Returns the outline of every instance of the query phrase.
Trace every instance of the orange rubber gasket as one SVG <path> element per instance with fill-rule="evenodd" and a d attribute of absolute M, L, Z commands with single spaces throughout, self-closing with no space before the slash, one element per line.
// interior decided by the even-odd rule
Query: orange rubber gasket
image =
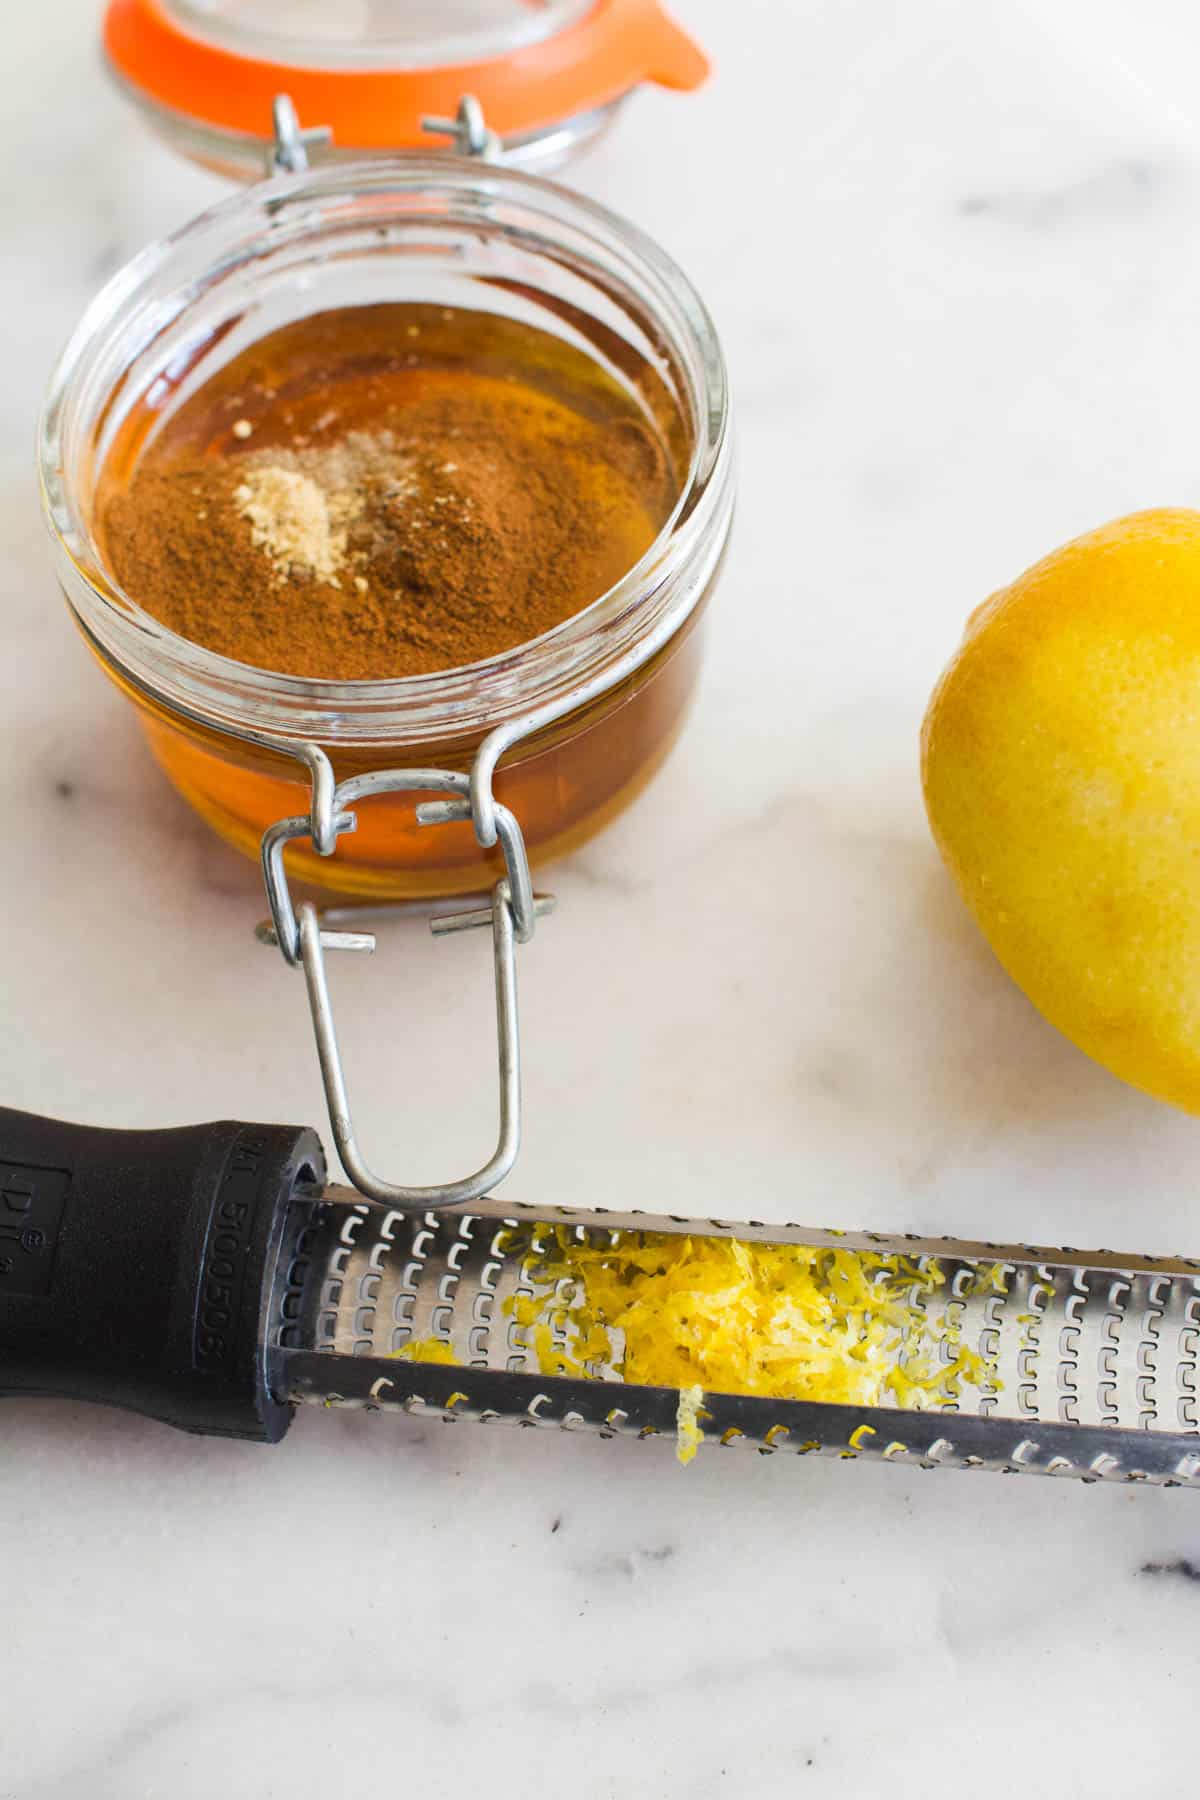
<path fill-rule="evenodd" d="M 272 102 L 276 93 L 289 92 L 304 126 L 329 125 L 336 143 L 351 148 L 377 149 L 445 146 L 420 126 L 422 114 L 452 116 L 464 92 L 480 99 L 488 126 L 504 137 L 536 131 L 610 103 L 644 81 L 683 91 L 697 87 L 710 71 L 707 57 L 655 0 L 598 0 L 586 16 L 560 33 L 501 58 L 442 67 L 362 71 L 298 66 L 247 57 L 192 36 L 170 17 L 159 0 L 110 0 L 104 24 L 104 47 L 114 69 L 128 83 L 162 107 L 193 120 L 267 140 Z"/>

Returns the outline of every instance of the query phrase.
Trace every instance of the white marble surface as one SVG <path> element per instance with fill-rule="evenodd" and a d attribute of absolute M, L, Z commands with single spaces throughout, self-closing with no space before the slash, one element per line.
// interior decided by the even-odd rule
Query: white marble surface
<path fill-rule="evenodd" d="M 664 239 L 709 296 L 727 343 L 739 400 L 743 499 L 701 703 L 681 751 L 632 814 L 555 878 L 564 905 L 523 964 L 529 1139 L 513 1195 L 1159 1250 L 1200 1249 L 1199 1126 L 1123 1089 L 1057 1037 L 1013 990 L 972 930 L 934 857 L 919 804 L 915 737 L 926 694 L 970 606 L 1052 544 L 1123 509 L 1200 500 L 1195 403 L 1200 282 L 1200 24 L 1183 0 L 1006 4 L 692 0 L 678 8 L 716 52 L 718 79 L 692 100 L 646 94 L 572 178 Z M 6 1409 L 0 1445 L 0 1787 L 2 1800 L 230 1800 L 387 1795 L 741 1796 L 1172 1792 L 1192 1778 L 1200 1520 L 1196 1496 L 711 1452 L 683 1472 L 665 1447 L 327 1415 L 301 1418 L 281 1450 L 205 1441 L 66 1404 Z M 222 190 L 153 144 L 102 81 L 93 46 L 95 0 L 43 0 L 4 17 L 0 433 L 0 798 L 5 814 L 0 1092 L 5 1102 L 95 1122 L 162 1124 L 234 1115 L 323 1119 L 301 988 L 249 935 L 261 907 L 255 872 L 212 843 L 151 769 L 124 708 L 87 662 L 53 588 L 31 472 L 33 419 L 51 358 L 95 286 L 140 244 Z M 468 1152 L 450 1078 L 488 1087 L 486 945 L 414 936 L 338 975 L 364 1136 L 381 1163 L 430 1179 Z M 409 1116 L 394 1101 L 402 1084 L 426 1095 Z"/>

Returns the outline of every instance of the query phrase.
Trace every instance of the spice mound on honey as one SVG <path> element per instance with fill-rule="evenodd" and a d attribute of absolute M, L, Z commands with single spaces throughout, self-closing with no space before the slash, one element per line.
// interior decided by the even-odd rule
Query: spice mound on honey
<path fill-rule="evenodd" d="M 102 543 L 116 579 L 133 600 L 179 635 L 240 662 L 297 676 L 330 680 L 382 679 L 430 673 L 484 660 L 531 641 L 589 606 L 630 570 L 652 543 L 677 497 L 678 479 L 668 447 L 637 393 L 580 348 L 528 324 L 485 313 L 400 303 L 323 313 L 276 331 L 243 350 L 159 423 L 147 408 L 111 459 L 99 508 Z"/>

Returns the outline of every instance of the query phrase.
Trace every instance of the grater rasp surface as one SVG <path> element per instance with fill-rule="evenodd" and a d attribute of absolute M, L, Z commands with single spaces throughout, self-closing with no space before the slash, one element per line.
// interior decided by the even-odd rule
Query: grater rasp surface
<path fill-rule="evenodd" d="M 946 1280 L 932 1305 L 929 1329 L 947 1363 L 953 1359 L 952 1337 L 981 1354 L 996 1376 L 958 1396 L 938 1392 L 925 1408 L 843 1406 L 706 1392 L 704 1435 L 727 1445 L 748 1443 L 762 1452 L 870 1456 L 919 1464 L 1200 1486 L 1200 1262 L 973 1243 L 564 1208 L 532 1210 L 488 1199 L 468 1211 L 392 1212 L 360 1203 L 348 1191 L 332 1190 L 298 1234 L 286 1271 L 269 1350 L 274 1391 L 297 1402 L 514 1422 L 525 1426 L 674 1436 L 678 1398 L 675 1390 L 627 1384 L 610 1368 L 594 1380 L 545 1376 L 506 1302 L 536 1292 L 535 1277 L 553 1248 L 555 1228 L 568 1228 L 581 1242 L 610 1243 L 612 1233 L 645 1231 L 707 1235 L 937 1260 Z M 454 1363 L 418 1363 L 395 1356 L 409 1341 L 428 1337 L 446 1343 Z"/>

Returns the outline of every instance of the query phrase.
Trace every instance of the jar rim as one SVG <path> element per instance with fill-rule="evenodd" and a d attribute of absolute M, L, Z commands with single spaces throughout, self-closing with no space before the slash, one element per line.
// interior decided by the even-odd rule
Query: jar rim
<path fill-rule="evenodd" d="M 674 614 L 681 625 L 703 590 L 703 578 L 719 556 L 733 508 L 728 379 L 715 325 L 689 278 L 654 240 L 610 209 L 542 176 L 435 154 L 403 152 L 391 157 L 331 165 L 273 179 L 239 191 L 146 247 L 112 277 L 86 310 L 52 374 L 39 428 L 41 499 L 66 597 L 88 639 L 121 674 L 174 710 L 235 734 L 338 742 L 405 741 L 493 728 L 595 677 L 652 630 L 658 638 Z M 502 197 L 540 217 L 548 242 L 567 229 L 596 254 L 596 272 L 625 281 L 672 343 L 690 387 L 690 455 L 676 502 L 652 544 L 621 580 L 580 611 L 542 635 L 484 661 L 426 674 L 352 681 L 299 677 L 238 662 L 177 635 L 140 606 L 105 567 L 67 458 L 88 406 L 99 415 L 107 404 L 101 365 L 124 321 L 140 312 L 187 307 L 177 280 L 199 256 L 215 265 L 258 212 L 271 231 L 288 211 L 316 202 L 432 189 L 449 203 L 495 205 Z"/>

